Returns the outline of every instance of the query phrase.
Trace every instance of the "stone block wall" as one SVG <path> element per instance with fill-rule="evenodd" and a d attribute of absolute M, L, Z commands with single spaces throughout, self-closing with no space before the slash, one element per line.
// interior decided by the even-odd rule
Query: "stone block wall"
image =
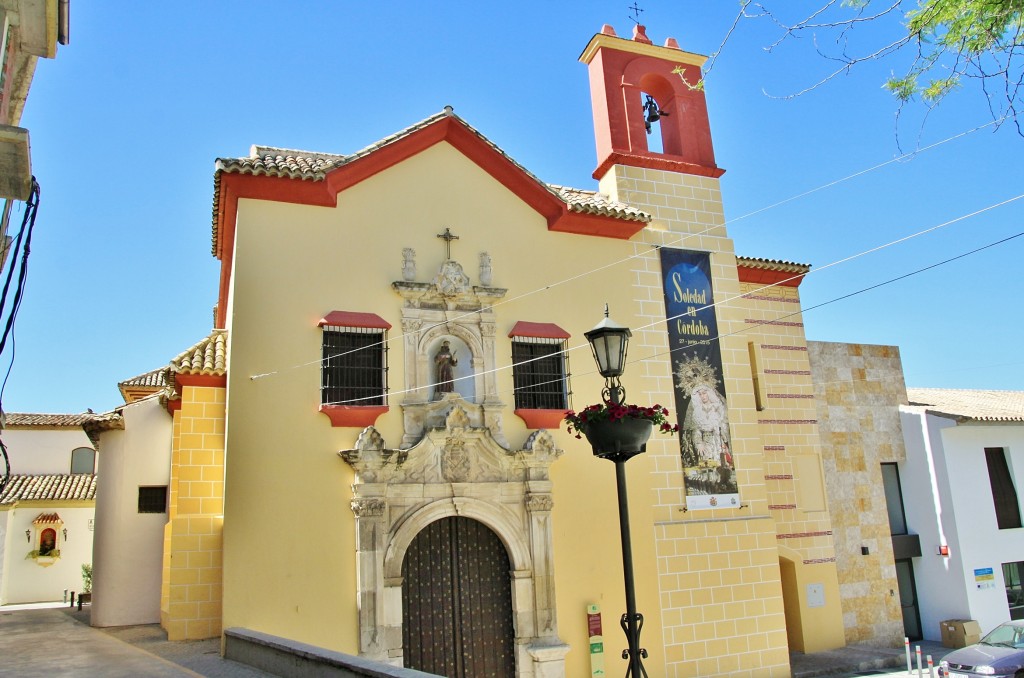
<path fill-rule="evenodd" d="M 827 494 L 835 540 L 845 634 L 848 643 L 870 643 L 897 647 L 902 644 L 903 626 L 886 504 L 881 474 L 881 463 L 905 461 L 905 454 L 898 406 L 907 402 L 899 347 L 840 343 L 808 342 L 808 351 L 818 405 L 818 416 L 822 439 Z"/>

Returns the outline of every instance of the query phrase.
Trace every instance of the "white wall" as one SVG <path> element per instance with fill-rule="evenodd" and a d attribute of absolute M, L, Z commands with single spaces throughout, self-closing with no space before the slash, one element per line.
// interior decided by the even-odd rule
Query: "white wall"
<path fill-rule="evenodd" d="M 164 525 L 167 521 L 167 513 L 138 513 L 138 486 L 169 485 L 172 418 L 154 397 L 125 406 L 122 411 L 125 429 L 101 433 L 100 448 L 104 461 L 99 490 L 97 494 L 94 569 L 94 596 L 90 622 L 95 626 L 114 626 L 159 623 L 160 592 Z"/>
<path fill-rule="evenodd" d="M 62 505 L 53 501 L 39 502 L 21 502 L 9 514 L 5 571 L 7 586 L 5 604 L 62 601 L 65 589 L 78 592 L 82 590 L 81 565 L 92 562 L 92 532 L 89 527 L 95 511 L 90 502 L 73 502 L 74 506 Z M 57 525 L 60 557 L 51 559 L 35 559 L 26 556 L 39 546 L 35 541 L 36 530 L 32 523 L 41 513 L 58 513 L 68 533 L 66 540 Z M 31 530 L 33 541 L 27 541 L 25 530 Z"/>
<path fill-rule="evenodd" d="M 4 442 L 8 449 L 11 463 L 11 473 L 21 475 L 62 474 L 70 473 L 72 450 L 81 447 L 93 448 L 92 443 L 81 427 L 53 429 L 37 428 L 9 428 L 4 430 Z"/>
<path fill-rule="evenodd" d="M 7 578 L 5 574 L 7 567 L 7 554 L 9 551 L 9 539 L 10 535 L 9 522 L 12 515 L 11 507 L 7 506 L 0 506 L 0 605 L 6 604 L 7 588 Z"/>
<path fill-rule="evenodd" d="M 910 531 L 920 534 L 923 556 L 913 561 L 925 638 L 938 640 L 938 621 L 951 618 L 977 619 L 984 633 L 1009 618 L 1001 566 L 1005 562 L 1024 561 L 1024 528 L 998 530 L 984 449 L 989 446 L 1006 448 L 1019 500 L 1024 498 L 1024 427 L 1017 425 L 956 424 L 953 420 L 925 414 L 921 408 L 903 407 L 902 412 L 907 462 L 901 470 L 905 504 Z M 992 588 L 978 589 L 974 570 L 991 567 L 996 578 Z M 949 544 L 949 558 L 936 555 L 938 544 Z"/>

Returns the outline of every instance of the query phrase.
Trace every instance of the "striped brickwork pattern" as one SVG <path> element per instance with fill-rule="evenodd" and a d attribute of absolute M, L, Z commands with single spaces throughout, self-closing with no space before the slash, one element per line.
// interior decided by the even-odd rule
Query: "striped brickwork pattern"
<path fill-rule="evenodd" d="M 651 625 L 663 634 L 665 676 L 789 676 L 786 630 L 774 524 L 769 517 L 763 465 L 763 443 L 759 441 L 746 342 L 738 333 L 745 329 L 745 313 L 728 301 L 717 309 L 726 390 L 728 394 L 733 447 L 743 507 L 688 512 L 677 438 L 657 437 L 649 442 L 645 462 L 650 466 L 662 617 Z M 674 409 L 674 384 L 671 371 L 658 246 L 710 251 L 716 302 L 737 298 L 740 293 L 733 242 L 726 237 L 718 179 L 648 169 L 614 166 L 601 182 L 601 190 L 617 200 L 636 205 L 655 216 L 650 226 L 634 238 L 636 258 L 631 262 L 636 304 L 643 326 L 635 328 L 630 348 L 630 377 L 630 387 L 645 384 L 645 392 L 629 395 L 634 401 L 666 404 Z"/>

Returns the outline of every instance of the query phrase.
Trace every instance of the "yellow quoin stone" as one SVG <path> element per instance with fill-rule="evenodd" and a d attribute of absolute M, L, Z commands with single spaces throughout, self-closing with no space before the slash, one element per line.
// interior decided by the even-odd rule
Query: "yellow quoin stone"
<path fill-rule="evenodd" d="M 226 390 L 221 387 L 185 386 L 181 393 L 181 407 L 174 412 L 168 518 L 164 540 L 164 563 L 161 596 L 161 624 L 171 640 L 195 640 L 220 636 L 221 630 L 223 504 L 224 494 L 224 435 Z"/>

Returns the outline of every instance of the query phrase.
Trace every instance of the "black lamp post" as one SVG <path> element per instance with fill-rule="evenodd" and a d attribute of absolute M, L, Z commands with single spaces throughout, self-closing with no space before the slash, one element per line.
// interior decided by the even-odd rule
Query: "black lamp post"
<path fill-rule="evenodd" d="M 639 639 L 644 617 L 636 611 L 636 606 L 625 470 L 625 462 L 644 451 L 645 445 L 623 444 L 622 440 L 610 441 L 600 449 L 595 443 L 595 454 L 615 462 L 626 603 L 626 613 L 621 616 L 620 624 L 627 638 L 628 646 L 621 657 L 628 660 L 627 678 L 646 678 L 647 674 L 641 660 L 648 656 L 646 649 L 640 648 Z M 624 401 L 625 391 L 618 379 L 624 371 L 628 342 L 632 332 L 626 327 L 618 324 L 609 318 L 606 305 L 605 318 L 585 335 L 591 345 L 600 374 L 606 379 L 602 395 L 606 402 L 619 405 Z"/>

